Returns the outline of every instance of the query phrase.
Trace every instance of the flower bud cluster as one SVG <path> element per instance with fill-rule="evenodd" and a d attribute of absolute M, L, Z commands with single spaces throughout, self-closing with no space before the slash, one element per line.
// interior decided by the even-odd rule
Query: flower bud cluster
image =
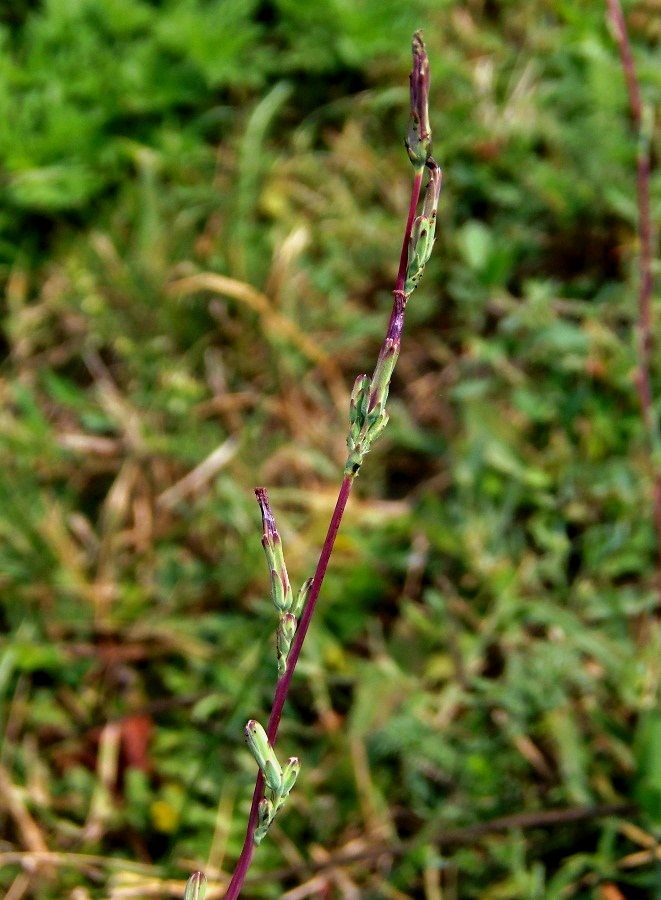
<path fill-rule="evenodd" d="M 416 170 L 416 198 L 425 168 L 429 171 L 429 179 L 425 191 L 421 214 L 409 221 L 410 232 L 406 249 L 405 266 L 401 263 L 394 299 L 394 307 L 385 341 L 381 349 L 373 376 L 362 375 L 357 378 L 351 395 L 349 432 L 347 437 L 348 455 L 344 472 L 345 476 L 356 477 L 371 446 L 384 430 L 389 419 L 385 409 L 392 375 L 399 354 L 406 302 L 419 283 L 434 246 L 437 212 L 442 180 L 441 170 L 431 155 L 431 130 L 428 113 L 429 77 L 429 64 L 421 34 L 416 32 L 412 43 L 413 64 L 410 79 L 411 114 L 409 128 L 405 143 L 409 157 Z"/>
<path fill-rule="evenodd" d="M 271 598 L 280 615 L 276 635 L 276 646 L 279 678 L 285 673 L 289 651 L 296 632 L 298 620 L 302 612 L 311 583 L 311 578 L 304 583 L 296 598 L 294 598 L 285 563 L 281 539 L 276 527 L 275 520 L 270 508 L 267 493 L 264 488 L 257 488 L 255 492 L 262 515 L 263 531 L 262 544 L 264 548 L 271 579 Z"/>
<path fill-rule="evenodd" d="M 276 634 L 276 643 L 279 679 L 285 674 L 290 650 L 298 625 L 298 620 L 302 612 L 312 583 L 312 578 L 305 582 L 295 599 L 291 587 L 284 558 L 282 543 L 269 502 L 265 488 L 257 488 L 255 492 L 262 516 L 263 532 L 262 541 L 271 578 L 271 598 L 279 614 L 279 619 Z M 273 819 L 286 800 L 296 780 L 301 765 L 296 757 L 291 757 L 284 766 L 280 765 L 274 750 L 263 727 L 256 720 L 250 719 L 244 728 L 246 741 L 264 779 L 265 793 L 258 806 L 258 820 L 253 840 L 256 845 L 262 842 Z"/>
<path fill-rule="evenodd" d="M 373 377 L 362 375 L 355 380 L 350 403 L 350 427 L 347 439 L 348 456 L 344 471 L 346 475 L 354 477 L 358 474 L 363 461 L 370 449 L 372 444 L 380 435 L 388 423 L 389 417 L 385 410 L 391 377 L 399 352 L 399 340 L 387 340 L 382 348 Z"/>
<path fill-rule="evenodd" d="M 263 727 L 256 720 L 249 720 L 244 731 L 247 744 L 264 778 L 266 789 L 265 795 L 259 803 L 258 812 L 258 822 L 253 839 L 255 844 L 261 843 L 277 813 L 284 804 L 297 779 L 300 769 L 300 763 L 297 757 L 290 757 L 284 767 L 280 765 L 274 750 Z"/>

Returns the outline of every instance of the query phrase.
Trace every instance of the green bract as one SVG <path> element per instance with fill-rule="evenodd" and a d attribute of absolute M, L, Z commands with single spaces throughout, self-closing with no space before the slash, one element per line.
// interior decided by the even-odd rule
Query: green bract
<path fill-rule="evenodd" d="M 201 872 L 195 872 L 188 880 L 185 891 L 184 900 L 204 900 L 206 893 L 206 876 Z"/>
<path fill-rule="evenodd" d="M 263 776 L 268 794 L 260 802 L 258 808 L 258 823 L 253 839 L 256 845 L 263 840 L 274 817 L 284 804 L 298 776 L 300 769 L 300 763 L 297 757 L 290 757 L 284 767 L 280 766 L 274 751 L 262 726 L 254 720 L 250 720 L 245 727 L 246 740 Z"/>

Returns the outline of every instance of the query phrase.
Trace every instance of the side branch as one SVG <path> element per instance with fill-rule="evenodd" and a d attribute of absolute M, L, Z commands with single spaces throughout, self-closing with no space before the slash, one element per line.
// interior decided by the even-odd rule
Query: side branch
<path fill-rule="evenodd" d="M 652 225 L 650 203 L 650 158 L 649 141 L 646 134 L 643 103 L 627 29 L 620 0 L 607 0 L 608 16 L 618 48 L 628 96 L 632 124 L 637 141 L 636 176 L 638 253 L 638 312 L 636 329 L 638 365 L 636 376 L 636 386 L 652 464 L 653 517 L 657 541 L 657 559 L 656 580 L 661 608 L 661 470 L 658 455 L 659 446 L 658 423 L 655 416 L 652 383 L 652 307 L 653 285 L 652 260 Z"/>

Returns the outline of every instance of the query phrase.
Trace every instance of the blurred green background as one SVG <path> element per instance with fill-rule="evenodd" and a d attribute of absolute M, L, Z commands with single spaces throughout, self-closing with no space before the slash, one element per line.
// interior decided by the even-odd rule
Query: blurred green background
<path fill-rule="evenodd" d="M 412 171 L 404 153 L 412 31 L 423 28 L 432 68 L 431 116 L 437 157 L 445 172 L 437 247 L 412 302 L 390 406 L 391 425 L 366 462 L 350 505 L 282 725 L 278 755 L 299 754 L 303 772 L 286 808 L 256 855 L 245 897 L 498 898 L 659 897 L 661 874 L 652 852 L 661 829 L 661 635 L 654 618 L 655 537 L 651 521 L 651 466 L 635 392 L 636 251 L 635 151 L 621 67 L 598 0 L 163 0 L 12 0 L 0 3 L 0 274 L 3 286 L 0 433 L 0 885 L 9 899 L 179 897 L 189 871 L 204 867 L 219 898 L 241 847 L 255 769 L 241 736 L 246 719 L 267 717 L 275 677 L 273 622 L 254 485 L 268 486 L 295 584 L 312 574 L 345 459 L 346 403 L 354 376 L 373 367 L 390 306 Z M 659 0 L 625 5 L 644 98 L 659 103 Z M 617 814 L 535 825 L 537 811 L 618 804 Z M 525 812 L 511 827 L 471 828 Z M 661 181 L 653 176 L 653 208 L 658 221 Z M 661 397 L 658 340 L 653 380 Z"/>

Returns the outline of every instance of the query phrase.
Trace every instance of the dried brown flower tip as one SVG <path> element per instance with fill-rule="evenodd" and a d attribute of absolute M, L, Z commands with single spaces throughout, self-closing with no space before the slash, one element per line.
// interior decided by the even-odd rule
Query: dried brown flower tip
<path fill-rule="evenodd" d="M 421 31 L 414 34 L 412 44 L 413 65 L 410 77 L 410 90 L 411 118 L 406 143 L 407 150 L 412 163 L 417 169 L 424 166 L 431 151 L 431 131 L 428 110 L 428 101 L 430 82 L 429 63 Z"/>

